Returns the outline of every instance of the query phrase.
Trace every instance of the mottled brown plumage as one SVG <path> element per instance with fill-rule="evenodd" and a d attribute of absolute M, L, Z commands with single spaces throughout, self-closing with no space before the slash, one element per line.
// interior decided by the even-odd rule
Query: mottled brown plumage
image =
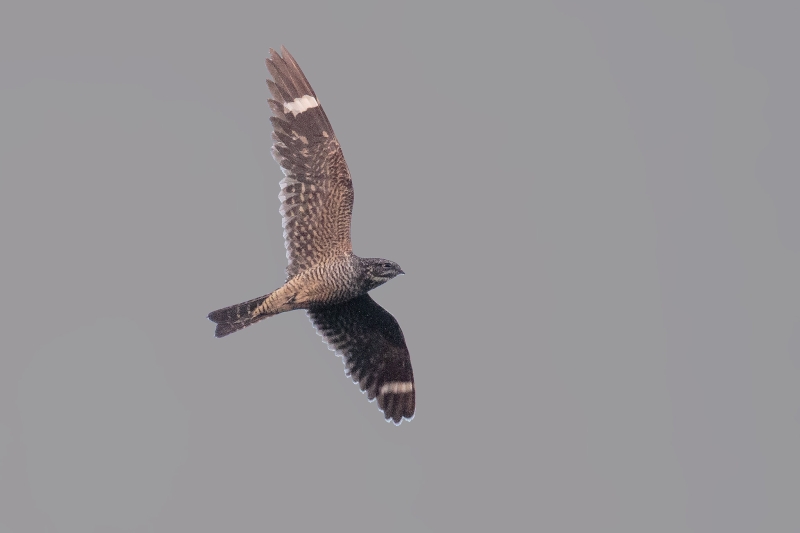
<path fill-rule="evenodd" d="M 415 388 L 409 353 L 401 330 L 396 320 L 366 293 L 403 272 L 396 263 L 382 259 L 365 259 L 352 254 L 350 230 L 354 197 L 351 177 L 339 143 L 314 91 L 292 56 L 282 47 L 282 55 L 271 49 L 267 65 L 273 80 L 266 80 L 273 98 L 268 100 L 272 111 L 273 139 L 272 155 L 284 172 L 280 193 L 282 221 L 288 266 L 286 284 L 268 295 L 209 313 L 209 319 L 217 324 L 215 336 L 223 337 L 273 315 L 295 309 L 305 309 L 314 326 L 332 350 L 344 358 L 346 372 L 372 400 L 376 399 L 387 420 L 399 424 L 403 418 L 411 419 L 415 411 Z"/>

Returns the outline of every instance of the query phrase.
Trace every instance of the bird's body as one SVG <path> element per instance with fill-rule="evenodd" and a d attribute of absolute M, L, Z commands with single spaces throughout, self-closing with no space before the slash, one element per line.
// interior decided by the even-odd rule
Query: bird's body
<path fill-rule="evenodd" d="M 387 419 L 399 424 L 403 418 L 411 419 L 415 411 L 415 389 L 409 354 L 397 321 L 370 298 L 367 292 L 404 272 L 396 263 L 383 259 L 360 258 L 352 253 L 350 230 L 354 195 L 350 175 L 340 147 L 322 107 L 299 67 L 287 50 L 282 48 L 282 56 L 271 50 L 267 64 L 274 81 L 267 80 L 273 99 L 268 100 L 273 113 L 273 156 L 284 172 L 280 195 L 287 260 L 287 282 L 268 295 L 209 313 L 209 319 L 217 324 L 216 337 L 223 337 L 276 314 L 297 309 L 305 309 L 318 332 L 333 350 L 344 359 L 346 372 L 372 400 L 376 398 Z"/>

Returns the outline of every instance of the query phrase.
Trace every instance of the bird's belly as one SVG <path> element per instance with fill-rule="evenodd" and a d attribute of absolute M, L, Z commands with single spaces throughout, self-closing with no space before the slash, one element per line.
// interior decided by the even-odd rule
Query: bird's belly
<path fill-rule="evenodd" d="M 360 291 L 354 289 L 354 284 L 346 283 L 342 283 L 341 280 L 335 281 L 322 278 L 312 278 L 304 281 L 299 288 L 295 302 L 305 307 L 311 307 L 317 305 L 330 305 L 347 301 L 360 295 Z"/>

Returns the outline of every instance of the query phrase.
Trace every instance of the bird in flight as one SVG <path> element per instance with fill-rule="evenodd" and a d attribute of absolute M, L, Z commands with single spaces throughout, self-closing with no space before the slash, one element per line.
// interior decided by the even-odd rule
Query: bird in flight
<path fill-rule="evenodd" d="M 207 317 L 216 324 L 215 337 L 223 337 L 276 314 L 297 309 L 305 309 L 308 317 L 329 348 L 343 358 L 346 373 L 372 401 L 376 399 L 387 420 L 399 425 L 403 419 L 411 420 L 415 412 L 415 388 L 410 356 L 402 332 L 396 319 L 373 300 L 367 292 L 404 273 L 397 263 L 384 259 L 358 257 L 352 253 L 350 230 L 354 197 L 350 173 L 330 123 L 318 99 L 298 64 L 285 48 L 281 46 L 281 55 L 271 49 L 266 64 L 273 79 L 266 82 L 273 98 L 268 100 L 272 113 L 272 155 L 286 176 L 281 180 L 280 209 L 288 265 L 286 269 L 287 279 L 283 286 L 265 296 L 211 312 Z"/>

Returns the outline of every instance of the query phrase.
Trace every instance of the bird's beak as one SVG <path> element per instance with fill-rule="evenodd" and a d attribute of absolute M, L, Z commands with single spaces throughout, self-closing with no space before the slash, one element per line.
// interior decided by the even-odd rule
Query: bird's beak
<path fill-rule="evenodd" d="M 401 269 L 399 269 L 399 274 L 403 275 L 406 273 Z"/>

